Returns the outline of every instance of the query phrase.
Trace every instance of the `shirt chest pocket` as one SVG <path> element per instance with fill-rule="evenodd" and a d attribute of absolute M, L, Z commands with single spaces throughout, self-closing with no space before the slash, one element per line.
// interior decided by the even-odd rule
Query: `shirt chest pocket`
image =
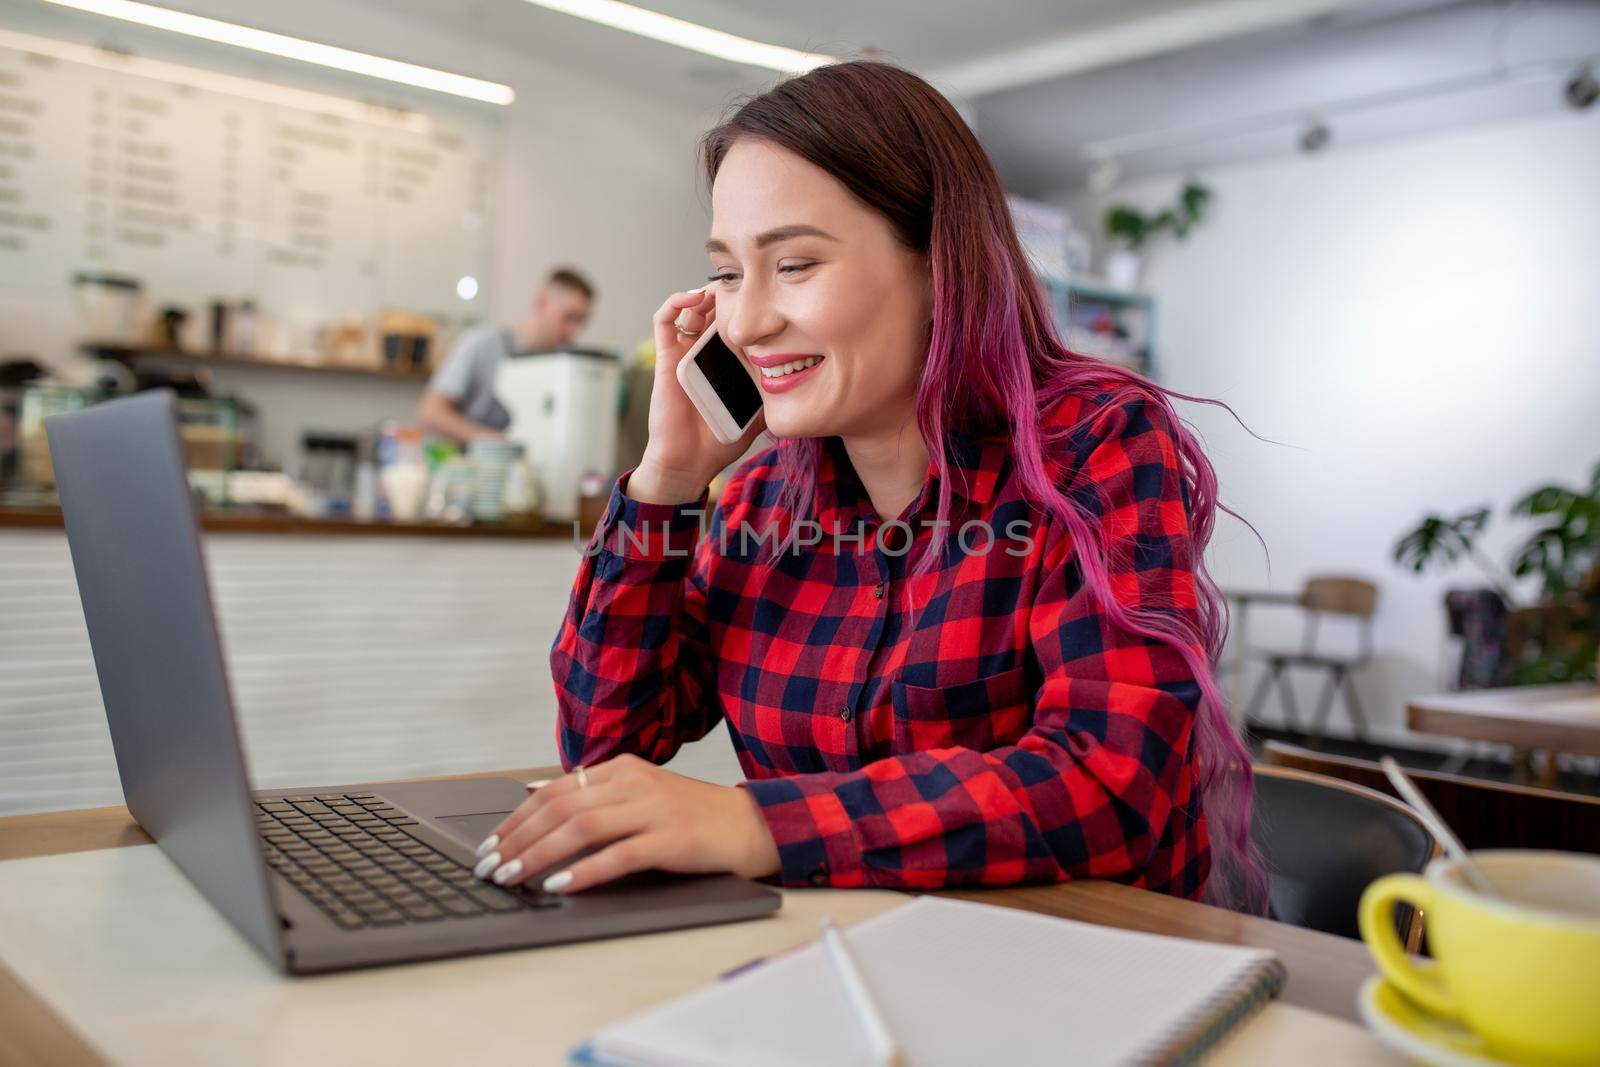
<path fill-rule="evenodd" d="M 995 674 L 941 688 L 930 688 L 894 681 L 891 686 L 893 709 L 893 747 L 896 754 L 940 748 L 961 747 L 982 751 L 1016 742 L 1032 725 L 1032 708 L 1022 665 Z"/>

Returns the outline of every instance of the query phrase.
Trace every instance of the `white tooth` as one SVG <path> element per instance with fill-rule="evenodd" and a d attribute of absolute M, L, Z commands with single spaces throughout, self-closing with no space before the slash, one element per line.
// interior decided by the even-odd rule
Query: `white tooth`
<path fill-rule="evenodd" d="M 783 365 L 783 371 L 786 375 L 794 372 L 799 366 L 798 361 L 791 361 Z"/>

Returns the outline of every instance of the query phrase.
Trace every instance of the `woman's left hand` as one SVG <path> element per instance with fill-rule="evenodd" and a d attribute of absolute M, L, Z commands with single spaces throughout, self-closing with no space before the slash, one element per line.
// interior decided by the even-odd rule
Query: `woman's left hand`
<path fill-rule="evenodd" d="M 515 886 L 579 852 L 598 849 L 545 879 L 548 892 L 573 893 L 646 869 L 684 873 L 730 872 L 755 879 L 779 871 L 779 853 L 755 801 L 744 789 L 708 784 L 673 773 L 630 754 L 585 769 L 587 787 L 581 786 L 578 774 L 568 774 L 536 789 L 527 800 L 499 824 L 479 848 L 478 876 L 504 886 Z"/>

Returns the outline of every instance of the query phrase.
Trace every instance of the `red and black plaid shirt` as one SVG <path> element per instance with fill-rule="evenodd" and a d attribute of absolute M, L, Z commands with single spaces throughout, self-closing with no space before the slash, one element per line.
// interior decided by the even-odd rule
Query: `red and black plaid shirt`
<path fill-rule="evenodd" d="M 938 475 L 931 462 L 923 492 L 900 518 L 918 531 L 911 552 L 884 531 L 837 437 L 822 442 L 814 518 L 826 536 L 817 544 L 770 559 L 769 525 L 778 515 L 775 447 L 738 467 L 704 532 L 704 505 L 645 504 L 626 497 L 623 474 L 581 566 L 566 617 L 552 649 L 561 757 L 568 768 L 631 752 L 659 764 L 725 720 L 739 759 L 777 845 L 784 884 L 913 888 L 1103 877 L 1198 900 L 1209 872 L 1209 852 L 1191 741 L 1200 688 L 1176 651 L 1113 626 L 1082 581 L 1063 525 L 1027 503 L 1020 493 L 1006 440 L 952 439 L 952 533 L 979 519 L 997 538 L 973 526 L 924 577 L 906 577 L 931 539 Z M 1066 455 L 1054 458 L 1057 483 L 1095 514 L 1109 537 L 1112 590 L 1127 604 L 1186 614 L 1197 610 L 1189 520 L 1175 442 L 1163 411 L 1143 399 L 1115 402 L 1105 395 L 1068 398 L 1046 416 L 1047 424 L 1074 427 Z M 833 530 L 861 533 L 860 541 L 834 540 Z"/>

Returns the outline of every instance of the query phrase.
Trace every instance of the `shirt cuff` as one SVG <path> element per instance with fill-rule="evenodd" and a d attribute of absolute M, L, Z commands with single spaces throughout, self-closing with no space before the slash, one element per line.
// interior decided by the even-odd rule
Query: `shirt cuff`
<path fill-rule="evenodd" d="M 604 515 L 595 532 L 594 542 L 601 550 L 628 560 L 655 562 L 692 557 L 707 508 L 710 490 L 702 492 L 697 501 L 679 504 L 649 503 L 628 497 L 625 492 L 631 470 L 620 475 L 614 484 Z"/>
<path fill-rule="evenodd" d="M 780 866 L 776 879 L 784 886 L 813 886 L 860 887 L 868 884 L 860 844 L 855 837 L 851 817 L 833 786 L 851 776 L 825 773 L 752 780 L 738 784 L 755 799 L 779 852 Z"/>

